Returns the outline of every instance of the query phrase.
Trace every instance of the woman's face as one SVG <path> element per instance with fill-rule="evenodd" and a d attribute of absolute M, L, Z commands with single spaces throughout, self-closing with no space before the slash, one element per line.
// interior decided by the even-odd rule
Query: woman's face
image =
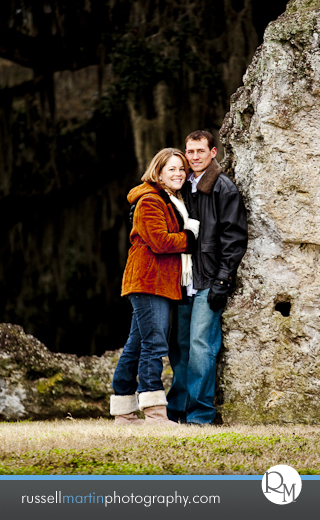
<path fill-rule="evenodd" d="M 165 165 L 162 169 L 160 173 L 159 178 L 164 184 L 174 192 L 180 190 L 186 179 L 186 174 L 184 165 L 182 160 L 179 156 L 173 155 L 169 159 Z"/>

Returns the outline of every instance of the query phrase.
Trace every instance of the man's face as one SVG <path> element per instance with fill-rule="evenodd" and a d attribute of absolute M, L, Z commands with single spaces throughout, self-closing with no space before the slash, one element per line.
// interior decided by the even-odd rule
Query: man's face
<path fill-rule="evenodd" d="M 201 140 L 187 140 L 185 154 L 189 164 L 195 175 L 196 178 L 203 173 L 211 163 L 212 159 L 216 156 L 217 152 L 216 148 L 209 149 L 208 142 L 206 138 L 202 138 Z"/>

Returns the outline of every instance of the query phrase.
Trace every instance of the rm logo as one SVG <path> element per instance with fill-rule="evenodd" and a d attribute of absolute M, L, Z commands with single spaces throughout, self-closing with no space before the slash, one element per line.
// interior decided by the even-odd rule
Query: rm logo
<path fill-rule="evenodd" d="M 264 475 L 262 481 L 262 491 L 268 500 L 276 504 L 282 505 L 295 502 L 301 491 L 302 483 L 300 476 L 296 470 L 286 465 L 278 465 L 269 469 Z"/>

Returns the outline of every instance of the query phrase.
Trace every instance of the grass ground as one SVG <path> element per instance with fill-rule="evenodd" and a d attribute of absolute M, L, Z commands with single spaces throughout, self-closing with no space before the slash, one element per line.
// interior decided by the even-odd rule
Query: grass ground
<path fill-rule="evenodd" d="M 70 420 L 34 422 L 0 423 L 0 475 L 49 474 L 80 474 L 137 475 L 262 474 L 270 467 L 279 464 L 287 464 L 293 467 L 301 474 L 320 475 L 320 426 L 207 426 L 202 428 L 195 426 L 188 427 L 182 425 L 177 428 L 163 428 L 151 426 L 137 426 L 115 427 L 112 421 L 101 419 L 94 420 Z"/>

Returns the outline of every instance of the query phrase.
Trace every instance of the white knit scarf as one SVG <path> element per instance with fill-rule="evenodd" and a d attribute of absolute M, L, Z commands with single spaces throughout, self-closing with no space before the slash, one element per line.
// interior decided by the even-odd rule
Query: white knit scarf
<path fill-rule="evenodd" d="M 183 253 L 181 255 L 182 264 L 181 283 L 182 286 L 187 286 L 191 283 L 192 279 L 192 255 Z M 189 215 L 184 202 L 168 192 L 167 192 L 169 196 L 171 201 L 175 206 L 179 212 L 183 219 L 184 223 L 184 228 L 187 227 Z"/>

